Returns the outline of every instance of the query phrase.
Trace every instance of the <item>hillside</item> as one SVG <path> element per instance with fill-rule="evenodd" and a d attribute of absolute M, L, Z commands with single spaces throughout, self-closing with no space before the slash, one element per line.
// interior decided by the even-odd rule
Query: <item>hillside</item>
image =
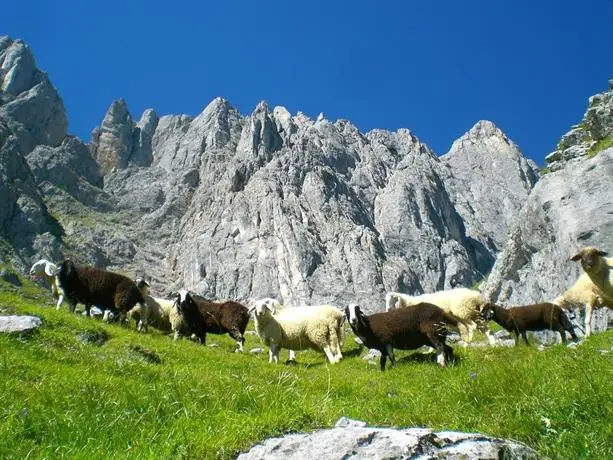
<path fill-rule="evenodd" d="M 36 314 L 44 320 L 40 332 L 25 336 L 0 334 L 0 400 L 4 414 L 0 419 L 0 458 L 229 458 L 270 436 L 330 426 L 342 416 L 360 419 L 376 426 L 426 426 L 436 429 L 478 432 L 522 441 L 550 458 L 611 458 L 613 442 L 613 395 L 610 390 L 613 368 L 610 364 L 613 347 L 613 332 L 594 335 L 575 350 L 557 345 L 540 352 L 535 347 L 493 348 L 454 348 L 459 362 L 446 369 L 439 369 L 427 355 L 397 352 L 398 368 L 383 373 L 359 357 L 360 352 L 349 335 L 344 349 L 345 359 L 333 367 L 326 364 L 323 356 L 312 352 L 299 353 L 297 365 L 269 365 L 266 354 L 233 353 L 235 342 L 226 336 L 210 336 L 208 348 L 186 340 L 175 342 L 159 333 L 139 334 L 133 330 L 54 310 L 49 294 L 22 278 L 23 287 L 17 288 L 0 280 L 0 311 Z M 247 336 L 246 350 L 261 346 L 255 335 Z"/>

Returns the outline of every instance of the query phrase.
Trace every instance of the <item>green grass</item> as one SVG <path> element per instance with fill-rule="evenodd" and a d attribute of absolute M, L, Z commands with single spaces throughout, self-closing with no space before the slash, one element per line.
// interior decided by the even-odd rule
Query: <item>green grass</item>
<path fill-rule="evenodd" d="M 608 148 L 613 147 L 613 135 L 599 140 L 588 150 L 587 156 L 590 158 L 594 157 L 599 152 Z"/>
<path fill-rule="evenodd" d="M 540 177 L 541 176 L 543 176 L 551 172 L 551 169 L 548 167 L 544 167 L 539 170 Z"/>
<path fill-rule="evenodd" d="M 334 367 L 326 364 L 322 355 L 312 352 L 298 353 L 298 365 L 269 365 L 266 354 L 258 355 L 232 353 L 235 345 L 229 337 L 210 335 L 208 341 L 220 344 L 216 349 L 184 340 L 176 343 L 156 331 L 143 335 L 131 329 L 103 323 L 53 309 L 50 296 L 27 283 L 20 291 L 0 283 L 0 309 L 39 315 L 43 320 L 41 331 L 27 337 L 0 335 L 0 458 L 229 458 L 267 437 L 331 426 L 343 415 L 381 426 L 426 426 L 436 429 L 471 431 L 520 440 L 551 458 L 613 458 L 613 375 L 612 354 L 602 355 L 597 351 L 613 347 L 613 332 L 595 335 L 575 350 L 556 345 L 540 353 L 533 347 L 455 349 L 460 361 L 444 370 L 409 352 L 397 352 L 398 367 L 383 373 L 357 356 L 360 352 L 349 335 L 344 348 L 346 358 Z M 102 346 L 83 344 L 77 334 L 105 331 L 110 339 Z M 258 337 L 247 336 L 246 350 L 260 345 Z M 161 359 L 159 365 L 143 357 L 143 350 Z M 549 429 L 542 423 L 541 416 L 552 420 Z"/>

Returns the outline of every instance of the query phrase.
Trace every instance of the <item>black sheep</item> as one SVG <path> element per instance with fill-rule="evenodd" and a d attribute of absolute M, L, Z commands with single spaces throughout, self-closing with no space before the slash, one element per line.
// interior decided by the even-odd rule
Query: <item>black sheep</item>
<path fill-rule="evenodd" d="M 184 319 L 184 323 L 191 333 L 196 335 L 204 345 L 206 341 L 206 333 L 222 334 L 227 333 L 237 341 L 238 347 L 237 351 L 242 351 L 244 342 L 244 334 L 249 318 L 249 310 L 243 305 L 235 301 L 213 302 L 187 291 L 183 290 L 177 294 L 176 302 L 180 313 Z"/>
<path fill-rule="evenodd" d="M 393 352 L 393 348 L 408 350 L 415 349 L 425 345 L 435 348 L 437 352 L 437 361 L 441 367 L 445 367 L 445 360 L 453 359 L 453 349 L 445 343 L 448 327 L 457 329 L 459 320 L 436 306 L 428 303 L 421 303 L 416 305 L 387 312 L 377 313 L 368 316 L 364 315 L 358 305 L 350 305 L 346 307 L 345 312 L 353 332 L 361 339 L 365 346 L 381 351 L 380 366 L 383 372 L 388 355 L 393 368 L 395 365 L 395 358 Z"/>
<path fill-rule="evenodd" d="M 567 343 L 565 331 L 570 333 L 574 341 L 578 340 L 571 322 L 561 307 L 552 303 L 546 302 L 544 303 L 513 307 L 506 309 L 503 307 L 495 304 L 489 303 L 484 306 L 481 313 L 486 320 L 493 320 L 509 332 L 515 333 L 517 345 L 520 334 L 527 346 L 529 344 L 526 331 L 556 330 L 560 333 L 563 343 Z"/>
<path fill-rule="evenodd" d="M 59 264 L 57 270 L 58 289 L 64 293 L 65 298 L 69 304 L 70 311 L 74 311 L 77 303 L 83 303 L 85 307 L 85 314 L 89 317 L 92 304 L 118 313 L 123 317 L 138 303 L 140 307 L 141 315 L 138 319 L 138 330 L 146 330 L 148 311 L 142 295 L 134 281 L 127 277 L 116 273 L 92 267 L 75 265 L 69 258 Z"/>

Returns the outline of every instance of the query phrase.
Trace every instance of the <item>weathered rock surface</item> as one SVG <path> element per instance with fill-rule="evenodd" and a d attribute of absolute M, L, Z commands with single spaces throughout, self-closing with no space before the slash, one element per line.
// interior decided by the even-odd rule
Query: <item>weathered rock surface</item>
<path fill-rule="evenodd" d="M 26 333 L 39 328 L 42 323 L 39 317 L 31 316 L 26 316 L 10 315 L 8 316 L 0 316 L 0 333 Z"/>
<path fill-rule="evenodd" d="M 596 154 L 601 148 L 601 143 L 605 142 L 610 146 L 613 142 L 613 80 L 609 80 L 609 87 L 607 91 L 593 96 L 589 98 L 587 110 L 582 120 L 563 136 L 558 144 L 557 149 L 546 157 L 547 167 L 550 171 L 556 171 L 571 164 L 575 164 L 586 156 Z"/>
<path fill-rule="evenodd" d="M 498 253 L 508 238 L 509 231 L 525 201 L 538 179 L 537 168 L 535 164 L 523 156 L 519 149 L 502 131 L 489 121 L 480 121 L 470 131 L 454 142 L 449 152 L 440 158 L 448 175 L 445 182 L 450 190 L 458 212 L 465 222 L 467 235 L 483 244 L 488 250 L 488 254 L 493 255 Z"/>
<path fill-rule="evenodd" d="M 613 196 L 608 178 L 613 177 L 613 149 L 608 149 L 591 158 L 580 161 L 571 168 L 564 168 L 543 176 L 528 198 L 519 215 L 510 237 L 498 259 L 483 289 L 486 296 L 496 301 L 519 305 L 554 299 L 572 285 L 582 272 L 580 264 L 567 260 L 583 246 L 594 246 L 611 251 L 611 235 L 613 231 Z M 599 310 L 593 330 L 601 330 L 613 321 L 613 316 L 608 309 Z"/>
<path fill-rule="evenodd" d="M 475 433 L 463 433 L 447 431 L 436 432 L 426 428 L 415 428 L 401 429 L 365 427 L 365 423 L 342 418 L 335 428 L 316 431 L 312 433 L 286 435 L 280 438 L 269 439 L 238 456 L 238 460 L 273 459 L 290 459 L 323 458 L 327 459 L 374 458 L 399 459 L 404 458 L 427 459 L 435 458 L 458 459 L 488 459 L 511 458 L 531 459 L 546 458 L 530 448 L 517 442 L 505 440 Z"/>

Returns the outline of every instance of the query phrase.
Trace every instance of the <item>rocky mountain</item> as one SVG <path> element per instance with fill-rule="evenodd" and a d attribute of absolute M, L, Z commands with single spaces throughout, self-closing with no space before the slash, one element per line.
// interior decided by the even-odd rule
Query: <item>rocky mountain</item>
<path fill-rule="evenodd" d="M 34 58 L 29 47 L 20 40 L 12 40 L 7 37 L 0 37 L 0 247 L 3 253 L 9 254 L 20 269 L 25 269 L 25 261 L 43 252 L 59 255 L 58 251 L 62 228 L 50 214 L 25 158 L 28 153 L 38 145 L 53 147 L 59 145 L 66 135 L 67 121 L 62 101 L 50 82 L 46 74 L 36 68 Z"/>
<path fill-rule="evenodd" d="M 520 304 L 552 299 L 566 290 L 581 273 L 580 264 L 567 260 L 582 247 L 592 245 L 613 253 L 611 235 L 613 231 L 613 195 L 610 191 L 609 181 L 613 176 L 613 147 L 613 124 L 613 80 L 607 92 L 591 97 L 584 118 L 563 137 L 561 143 L 565 147 L 548 157 L 550 172 L 543 175 L 527 199 L 512 228 L 510 237 L 498 258 L 484 287 L 486 295 L 499 301 Z M 608 323 L 613 325 L 613 314 L 607 310 L 599 310 L 596 330 L 606 328 Z M 584 135 L 576 136 L 577 126 L 585 127 Z"/>
<path fill-rule="evenodd" d="M 270 108 L 262 102 L 250 116 L 242 116 L 225 99 L 217 98 L 193 119 L 187 116 L 158 116 L 148 110 L 135 125 L 124 101 L 114 102 L 93 136 L 90 148 L 104 172 L 104 190 L 114 201 L 116 208 L 139 218 L 126 235 L 134 244 L 124 260 L 116 253 L 106 256 L 114 265 L 151 274 L 160 288 L 186 286 L 211 297 L 244 299 L 275 295 L 288 304 L 357 300 L 378 309 L 387 289 L 421 292 L 479 280 L 493 265 L 497 249 L 491 234 L 500 240 L 518 208 L 491 200 L 499 212 L 477 216 L 455 204 L 469 202 L 461 182 L 491 182 L 498 186 L 498 177 L 483 173 L 494 169 L 496 161 L 512 170 L 503 174 L 509 191 L 498 198 L 517 192 L 513 204 L 523 201 L 536 180 L 535 169 L 490 122 L 480 122 L 466 137 L 480 154 L 485 169 L 472 173 L 468 167 L 455 176 L 452 163 L 462 166 L 472 157 L 459 145 L 443 161 L 406 129 L 394 133 L 378 130 L 363 134 L 347 120 L 330 121 L 321 116 L 315 121 L 300 113 L 293 116 L 282 107 Z M 460 210 L 472 219 L 470 235 Z M 146 131 L 146 142 L 138 141 Z"/>
<path fill-rule="evenodd" d="M 1 235 L 18 266 L 25 267 L 40 255 L 55 259 L 68 255 L 86 263 L 151 278 L 154 290 L 161 294 L 184 286 L 211 297 L 247 300 L 269 295 L 281 298 L 286 304 L 358 301 L 370 309 L 381 308 L 385 291 L 398 290 L 415 293 L 461 285 L 470 286 L 489 273 L 502 247 L 505 259 L 521 225 L 527 225 L 525 214 L 532 197 L 560 172 L 551 173 L 538 183 L 537 167 L 491 122 L 481 121 L 454 143 L 449 152 L 440 158 L 406 128 L 393 133 L 379 129 L 363 134 L 347 120 L 329 121 L 322 114 L 316 119 L 260 103 L 250 115 L 242 115 L 225 99 L 215 98 L 198 116 L 160 115 L 147 109 L 136 122 L 124 100 L 114 101 L 87 145 L 66 133 L 66 117 L 61 100 L 43 72 L 37 69 L 28 45 L 6 38 L 0 39 L 2 151 L 2 193 L 13 198 L 0 205 Z M 489 292 L 502 299 L 503 288 L 494 283 L 503 264 L 499 261 L 487 284 Z M 607 93 L 603 94 L 594 113 L 602 126 L 607 125 Z M 565 224 L 550 216 L 552 228 L 564 235 Z"/>

